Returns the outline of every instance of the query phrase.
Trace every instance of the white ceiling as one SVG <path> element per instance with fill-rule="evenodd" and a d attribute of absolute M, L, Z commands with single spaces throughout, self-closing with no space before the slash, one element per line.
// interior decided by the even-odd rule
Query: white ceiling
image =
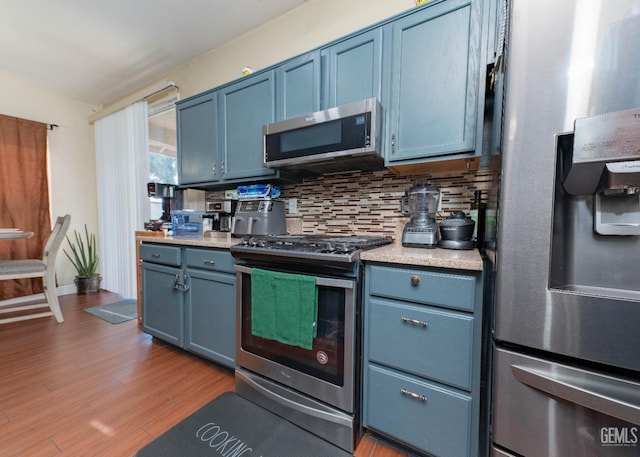
<path fill-rule="evenodd" d="M 173 70 L 185 63 L 258 26 L 303 4 L 305 0 L 22 0 L 13 0 L 3 7 L 0 16 L 0 70 L 31 81 L 53 91 L 93 105 L 99 105 L 128 94 Z"/>

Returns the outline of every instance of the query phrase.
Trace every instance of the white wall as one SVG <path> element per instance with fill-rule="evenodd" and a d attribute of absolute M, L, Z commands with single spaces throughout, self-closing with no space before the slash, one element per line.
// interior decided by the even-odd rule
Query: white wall
<path fill-rule="evenodd" d="M 59 125 L 59 127 L 49 132 L 50 174 L 49 186 L 51 203 L 52 223 L 58 215 L 71 214 L 72 218 L 70 232 L 75 228 L 79 230 L 87 223 L 88 228 L 95 232 L 97 227 L 95 158 L 94 149 L 93 128 L 87 120 L 94 107 L 48 91 L 34 84 L 0 71 L 0 114 Z M 58 281 L 60 285 L 74 284 L 75 271 L 61 251 L 57 263 Z M 30 228 L 36 231 L 37 227 Z"/>
<path fill-rule="evenodd" d="M 179 86 L 181 99 L 239 78 L 244 67 L 248 66 L 256 70 L 264 68 L 310 50 L 314 48 L 412 8 L 415 4 L 415 0 L 309 0 L 301 6 L 282 16 L 257 28 L 250 32 L 194 60 L 170 73 L 163 78 L 149 83 L 167 80 L 175 82 Z"/>

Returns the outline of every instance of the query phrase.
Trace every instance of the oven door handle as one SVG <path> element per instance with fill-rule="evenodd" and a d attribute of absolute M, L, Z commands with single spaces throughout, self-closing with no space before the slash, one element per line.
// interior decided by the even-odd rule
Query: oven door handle
<path fill-rule="evenodd" d="M 351 280 L 347 280 L 331 278 L 321 277 L 316 277 L 316 286 L 334 287 L 338 288 L 347 289 L 354 289 L 355 281 Z M 234 268 L 236 272 L 242 273 L 251 274 L 252 268 L 242 265 L 235 265 Z"/>
<path fill-rule="evenodd" d="M 286 398 L 256 382 L 248 376 L 244 376 L 236 370 L 236 377 L 241 376 L 242 380 L 250 385 L 254 389 L 274 402 L 301 413 L 305 415 L 311 415 L 326 421 L 338 424 L 343 426 L 350 427 L 351 425 L 349 420 L 340 416 L 327 411 L 324 411 L 304 405 L 292 400 Z"/>

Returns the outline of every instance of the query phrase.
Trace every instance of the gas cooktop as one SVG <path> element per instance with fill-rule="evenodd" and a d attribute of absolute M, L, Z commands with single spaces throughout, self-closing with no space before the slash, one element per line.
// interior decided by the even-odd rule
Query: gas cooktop
<path fill-rule="evenodd" d="M 234 256 L 240 258 L 258 255 L 262 257 L 272 256 L 296 259 L 307 259 L 321 261 L 355 262 L 358 258 L 361 251 L 388 244 L 392 242 L 392 238 L 372 236 L 308 235 L 267 235 L 263 236 L 256 236 L 244 237 L 240 243 L 231 247 L 231 251 Z"/>

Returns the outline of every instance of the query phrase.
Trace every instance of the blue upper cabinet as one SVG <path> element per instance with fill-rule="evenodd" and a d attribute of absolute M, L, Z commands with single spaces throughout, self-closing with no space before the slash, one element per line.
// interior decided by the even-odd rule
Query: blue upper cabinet
<path fill-rule="evenodd" d="M 234 185 L 260 181 L 289 182 L 298 178 L 283 171 L 262 167 L 262 125 L 374 97 L 378 98 L 384 110 L 384 138 L 383 151 L 386 166 L 398 175 L 432 172 L 432 161 L 445 161 L 448 168 L 476 166 L 482 153 L 485 106 L 498 106 L 492 92 L 485 93 L 486 68 L 493 63 L 499 43 L 498 39 L 500 0 L 431 0 L 429 3 L 279 64 L 177 103 L 179 182 L 181 186 L 207 189 L 228 188 Z M 485 97 L 494 97 L 493 104 L 486 103 Z"/>
<path fill-rule="evenodd" d="M 391 88 L 387 134 L 386 164 L 390 166 L 415 163 L 425 159 L 475 151 L 480 97 L 479 93 L 481 73 L 482 2 L 478 0 L 448 0 L 431 5 L 392 23 L 391 68 Z"/>
<path fill-rule="evenodd" d="M 263 167 L 262 140 L 262 126 L 275 121 L 275 90 L 274 71 L 266 72 L 246 77 L 238 82 L 225 87 L 219 91 L 220 133 L 221 169 L 225 180 L 271 177 L 276 176 L 276 170 Z"/>
<path fill-rule="evenodd" d="M 300 116 L 320 110 L 320 80 L 321 70 L 320 51 L 316 50 L 300 56 L 284 63 L 276 68 L 277 92 L 277 120 L 282 120 Z"/>
<path fill-rule="evenodd" d="M 178 104 L 176 112 L 177 122 L 178 176 L 180 185 L 196 184 L 219 181 L 221 176 L 218 166 L 217 141 L 217 101 L 215 92 L 209 91 Z"/>
<path fill-rule="evenodd" d="M 323 72 L 322 76 L 323 86 L 322 109 L 325 109 L 357 101 L 375 97 L 382 101 L 382 70 L 383 28 L 379 27 L 339 42 L 323 50 L 322 55 Z"/>

